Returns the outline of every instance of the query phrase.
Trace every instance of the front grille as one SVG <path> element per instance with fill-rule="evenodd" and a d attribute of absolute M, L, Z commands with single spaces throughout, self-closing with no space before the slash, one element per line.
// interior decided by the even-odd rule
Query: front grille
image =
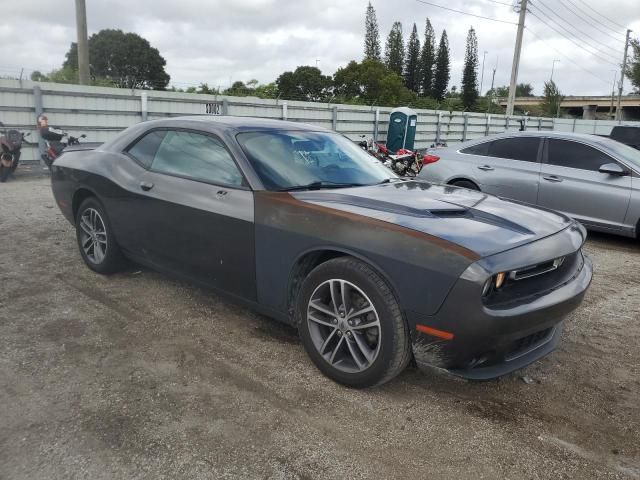
<path fill-rule="evenodd" d="M 527 267 L 516 271 L 515 275 L 509 274 L 503 286 L 498 290 L 494 290 L 483 299 L 484 304 L 492 308 L 509 308 L 515 304 L 543 296 L 571 281 L 582 269 L 584 260 L 580 250 L 564 257 L 562 261 L 553 260 L 538 264 L 534 267 Z"/>
<path fill-rule="evenodd" d="M 546 342 L 552 334 L 554 327 L 549 327 L 549 328 L 536 332 L 513 342 L 510 347 L 505 356 L 508 361 L 519 357 L 533 350 Z"/>

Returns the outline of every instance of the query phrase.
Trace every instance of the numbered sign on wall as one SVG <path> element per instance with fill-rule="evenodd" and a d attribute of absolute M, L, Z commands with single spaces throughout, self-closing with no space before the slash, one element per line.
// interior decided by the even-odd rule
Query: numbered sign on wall
<path fill-rule="evenodd" d="M 215 115 L 221 115 L 222 111 L 222 102 L 212 102 L 210 103 L 206 103 L 205 106 L 205 112 L 206 114 Z"/>

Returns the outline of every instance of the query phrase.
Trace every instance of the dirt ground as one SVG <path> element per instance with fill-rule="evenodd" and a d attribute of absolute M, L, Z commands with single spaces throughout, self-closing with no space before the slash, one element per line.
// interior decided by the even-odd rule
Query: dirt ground
<path fill-rule="evenodd" d="M 21 168 L 14 179 L 0 186 L 0 479 L 228 478 L 257 479 L 445 478 L 578 479 L 640 478 L 640 243 L 594 233 L 585 248 L 595 264 L 595 279 L 582 307 L 569 318 L 560 349 L 531 367 L 496 381 L 473 383 L 411 368 L 384 387 L 365 391 L 348 390 L 323 377 L 308 360 L 294 330 L 219 298 L 216 294 L 138 267 L 108 278 L 94 274 L 81 263 L 72 228 L 55 207 L 48 177 L 36 169 Z"/>

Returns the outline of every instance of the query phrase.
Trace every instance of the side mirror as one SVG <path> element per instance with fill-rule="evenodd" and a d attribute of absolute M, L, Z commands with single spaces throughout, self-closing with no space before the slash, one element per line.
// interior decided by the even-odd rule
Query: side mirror
<path fill-rule="evenodd" d="M 629 174 L 629 172 L 616 163 L 609 163 L 603 165 L 599 168 L 599 172 L 611 175 L 618 176 L 625 176 Z"/>

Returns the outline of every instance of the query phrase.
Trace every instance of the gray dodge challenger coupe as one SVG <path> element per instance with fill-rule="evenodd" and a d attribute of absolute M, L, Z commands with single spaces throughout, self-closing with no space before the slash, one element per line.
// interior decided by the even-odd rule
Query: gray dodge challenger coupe
<path fill-rule="evenodd" d="M 462 188 L 400 178 L 345 137 L 326 129 L 297 123 L 238 117 L 185 117 L 139 123 L 97 149 L 68 151 L 53 163 L 52 185 L 55 198 L 65 217 L 75 225 L 80 253 L 87 266 L 102 275 L 118 271 L 125 258 L 212 288 L 267 315 L 296 326 L 309 357 L 326 376 L 351 387 L 368 387 L 386 382 L 401 372 L 412 359 L 420 366 L 432 366 L 469 379 L 489 379 L 521 368 L 551 352 L 560 340 L 562 319 L 579 305 L 592 278 L 592 265 L 580 250 L 586 238 L 585 229 L 567 216 Z"/>

